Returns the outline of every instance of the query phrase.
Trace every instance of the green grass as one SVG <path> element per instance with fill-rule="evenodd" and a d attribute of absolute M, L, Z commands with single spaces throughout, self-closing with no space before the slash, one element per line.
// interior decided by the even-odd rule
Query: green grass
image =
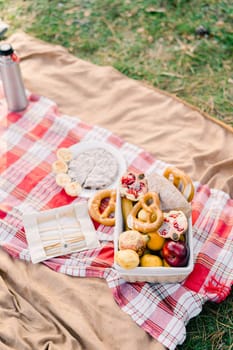
<path fill-rule="evenodd" d="M 97 64 L 104 65 L 111 65 L 125 74 L 132 78 L 146 81 L 150 84 L 175 94 L 204 111 L 228 124 L 233 125 L 233 60 L 233 5 L 230 0 L 226 1 L 211 0 L 207 1 L 195 0 L 190 1 L 174 0 L 161 1 L 149 0 L 76 0 L 64 1 L 30 0 L 26 1 L 20 0 L 0 0 L 1 17 L 11 25 L 10 33 L 19 28 L 43 40 L 65 46 L 73 54 Z M 200 25 L 204 26 L 209 30 L 210 34 L 206 36 L 198 36 L 195 32 Z"/>
<path fill-rule="evenodd" d="M 233 126 L 233 3 L 229 0 L 159 0 L 60 0 L 0 0 L 0 17 L 10 25 L 9 35 L 19 29 L 43 40 L 65 46 L 70 52 L 79 57 L 100 65 L 111 65 L 126 75 L 132 78 L 145 81 L 149 84 L 172 93 L 194 105 L 218 119 Z M 201 314 L 189 322 L 187 329 L 187 338 L 185 342 L 179 349 L 184 350 L 233 350 L 233 307 L 232 295 L 223 303 L 218 305 L 210 303 L 205 305 Z M 196 35 L 196 29 L 201 25 L 209 29 L 209 35 L 203 36 Z"/>
<path fill-rule="evenodd" d="M 232 293 L 224 302 L 220 304 L 216 304 L 208 302 L 204 306 L 202 311 L 200 315 L 190 321 L 187 326 L 187 336 L 186 340 L 182 345 L 177 348 L 180 350 L 233 350 L 233 312 Z"/>

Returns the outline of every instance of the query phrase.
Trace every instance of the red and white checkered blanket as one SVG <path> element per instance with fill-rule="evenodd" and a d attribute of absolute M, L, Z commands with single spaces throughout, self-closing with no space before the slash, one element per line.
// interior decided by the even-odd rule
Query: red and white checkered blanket
<path fill-rule="evenodd" d="M 189 319 L 200 313 L 203 304 L 208 300 L 220 302 L 229 294 L 233 277 L 233 200 L 225 193 L 196 183 L 196 193 L 192 205 L 195 264 L 194 270 L 183 283 L 169 284 L 127 283 L 121 279 L 113 268 L 113 228 L 96 225 L 97 236 L 101 243 L 101 248 L 85 251 L 49 260 L 44 263 L 54 270 L 74 276 L 100 277 L 106 279 L 115 299 L 121 308 L 132 317 L 137 324 L 168 348 L 173 349 L 184 341 L 186 332 L 185 327 Z M 167 164 L 155 159 L 149 154 L 135 145 L 129 144 L 107 130 L 96 126 L 88 125 L 81 120 L 64 115 L 59 115 L 56 105 L 51 101 L 43 97 L 29 96 L 30 103 L 26 111 L 22 113 L 7 113 L 6 103 L 0 90 L 0 245 L 13 257 L 30 261 L 30 256 L 22 222 L 22 214 L 26 212 L 43 210 L 68 204 L 74 201 L 84 200 L 70 197 L 56 185 L 54 176 L 51 172 L 51 165 L 56 158 L 56 151 L 58 147 L 68 147 L 82 140 L 95 140 L 104 141 L 118 148 L 126 160 L 129 166 L 145 172 L 152 171 L 162 173 Z"/>

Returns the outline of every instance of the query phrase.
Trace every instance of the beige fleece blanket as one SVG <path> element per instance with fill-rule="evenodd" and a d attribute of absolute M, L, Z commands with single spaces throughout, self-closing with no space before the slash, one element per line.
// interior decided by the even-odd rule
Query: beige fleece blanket
<path fill-rule="evenodd" d="M 110 67 L 99 67 L 69 55 L 64 48 L 47 44 L 22 33 L 17 33 L 9 39 L 21 58 L 21 69 L 26 87 L 31 91 L 48 97 L 57 103 L 59 110 L 63 113 L 79 117 L 86 122 L 107 128 L 131 143 L 135 143 L 163 161 L 174 164 L 189 173 L 195 179 L 233 195 L 233 136 L 232 129 L 206 115 L 189 105 L 168 94 L 126 77 Z M 158 350 L 164 348 L 134 323 L 116 304 L 107 285 L 105 280 L 72 277 L 57 273 L 40 264 L 36 265 L 13 259 L 0 249 L 1 286 L 0 291 L 0 313 L 1 319 L 0 336 L 1 349 L 27 350 L 86 349 L 90 350 L 115 349 L 123 350 L 136 349 L 148 349 Z"/>

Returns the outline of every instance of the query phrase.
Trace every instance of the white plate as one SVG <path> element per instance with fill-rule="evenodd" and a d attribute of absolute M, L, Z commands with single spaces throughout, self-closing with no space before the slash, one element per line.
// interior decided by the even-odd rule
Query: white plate
<path fill-rule="evenodd" d="M 126 160 L 125 159 L 117 148 L 109 144 L 104 142 L 94 141 L 81 141 L 81 142 L 74 145 L 70 147 L 70 149 L 74 155 L 74 156 L 77 155 L 82 152 L 93 149 L 93 150 L 97 148 L 101 148 L 108 152 L 112 154 L 116 160 L 118 164 L 118 171 L 117 175 L 115 179 L 112 183 L 111 185 L 106 186 L 106 188 L 117 188 L 120 177 L 126 172 L 127 168 Z M 98 190 L 87 189 L 83 189 L 79 196 L 86 197 L 90 197 L 98 191 Z"/>

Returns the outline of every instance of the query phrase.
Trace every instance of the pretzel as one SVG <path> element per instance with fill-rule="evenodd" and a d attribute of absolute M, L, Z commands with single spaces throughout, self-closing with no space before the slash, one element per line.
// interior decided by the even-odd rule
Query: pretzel
<path fill-rule="evenodd" d="M 115 213 L 116 195 L 116 190 L 104 189 L 106 190 L 101 190 L 96 193 L 89 203 L 89 213 L 92 218 L 99 223 L 108 226 L 114 226 L 115 224 L 115 217 L 111 217 L 111 214 Z M 107 203 L 107 199 L 110 199 L 109 200 L 106 207 L 102 211 L 101 209 L 101 205 L 105 199 Z"/>
<path fill-rule="evenodd" d="M 147 192 L 134 206 L 128 218 L 128 223 L 129 227 L 133 229 L 143 233 L 147 233 L 155 231 L 160 227 L 163 221 L 163 214 L 160 208 L 160 202 L 157 193 L 153 192 Z M 145 216 L 143 221 L 138 218 L 138 214 L 142 208 L 145 212 Z"/>
<path fill-rule="evenodd" d="M 194 196 L 194 187 L 191 178 L 181 170 L 174 167 L 170 167 L 166 168 L 163 174 L 164 177 L 173 182 L 174 186 L 181 192 L 188 202 L 191 202 Z"/>

